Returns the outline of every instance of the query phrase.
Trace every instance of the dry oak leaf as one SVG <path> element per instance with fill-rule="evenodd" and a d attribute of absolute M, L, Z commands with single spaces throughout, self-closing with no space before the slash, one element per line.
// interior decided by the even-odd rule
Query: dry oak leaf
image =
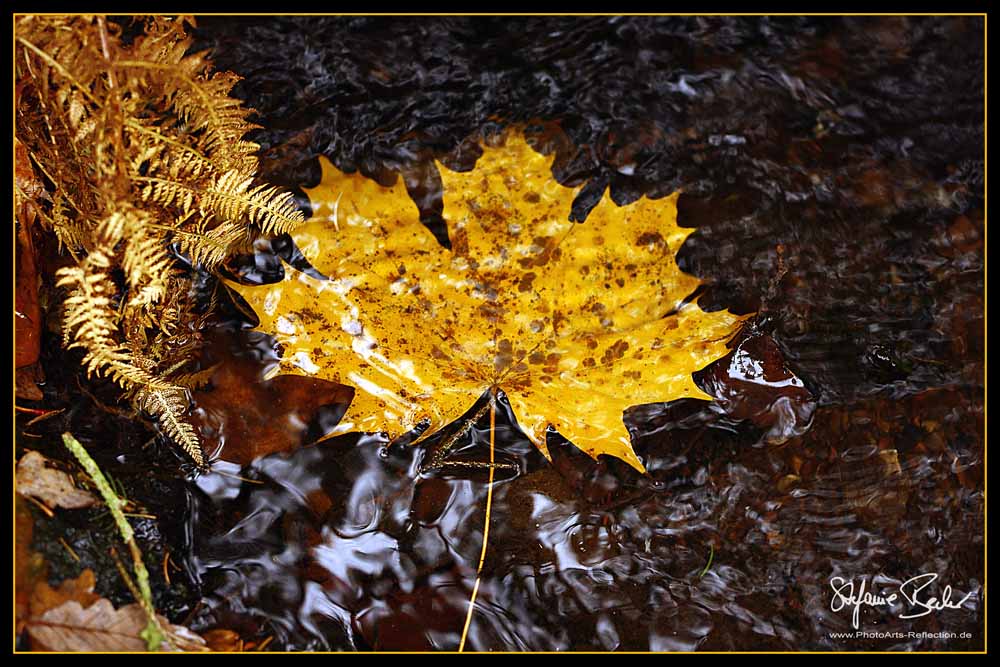
<path fill-rule="evenodd" d="M 27 627 L 33 644 L 51 651 L 69 652 L 92 651 L 98 652 L 147 651 L 146 640 L 139 635 L 147 625 L 147 617 L 140 604 L 134 603 L 115 609 L 109 600 L 101 598 L 87 607 L 72 599 L 30 621 Z M 205 650 L 204 640 L 186 628 L 169 624 L 163 616 L 158 616 L 161 626 L 169 631 L 173 648 L 190 651 Z M 171 648 L 165 643 L 163 649 Z"/>
<path fill-rule="evenodd" d="M 94 593 L 95 577 L 91 570 L 85 569 L 77 579 L 66 579 L 55 590 L 45 582 L 40 582 L 34 589 L 30 603 L 30 617 L 25 624 L 32 641 L 32 650 L 62 651 L 147 651 L 146 640 L 139 636 L 149 621 L 141 606 L 137 603 L 126 605 L 116 610 L 111 602 Z M 169 624 L 165 618 L 158 616 L 161 626 L 168 631 L 173 648 L 184 650 L 205 650 L 205 644 L 203 639 L 186 628 Z"/>
<path fill-rule="evenodd" d="M 27 451 L 18 462 L 16 470 L 16 489 L 19 494 L 32 497 L 51 507 L 61 507 L 67 509 L 78 509 L 94 506 L 98 499 L 90 493 L 75 486 L 71 476 L 67 473 L 48 466 L 48 460 L 37 451 Z"/>
<path fill-rule="evenodd" d="M 55 589 L 45 581 L 38 581 L 31 592 L 30 603 L 30 616 L 35 618 L 40 617 L 51 609 L 58 607 L 69 601 L 75 601 L 83 607 L 87 607 L 102 598 L 93 591 L 96 581 L 93 571 L 87 568 L 76 579 L 63 579 Z"/>
<path fill-rule="evenodd" d="M 439 165 L 444 188 L 444 213 L 453 249 L 442 248 L 422 222 L 402 182 L 386 188 L 359 174 L 343 174 L 322 157 L 322 182 L 307 192 L 315 215 L 291 235 L 307 259 L 330 280 L 320 280 L 286 266 L 284 281 L 268 286 L 233 286 L 259 315 L 261 328 L 277 337 L 284 350 L 280 372 L 319 376 L 355 387 L 355 397 L 336 432 L 405 432 L 428 419 L 427 435 L 461 416 L 486 390 L 503 389 L 522 429 L 547 457 L 545 434 L 549 425 L 590 455 L 611 454 L 643 471 L 622 418 L 626 407 L 687 397 L 712 399 L 694 384 L 691 373 L 726 354 L 726 342 L 744 318 L 725 311 L 706 313 L 687 299 L 699 285 L 698 279 L 679 270 L 674 257 L 691 230 L 677 227 L 676 195 L 618 207 L 606 193 L 582 225 L 567 220 L 578 188 L 562 187 L 551 175 L 552 157 L 535 152 L 520 134 L 510 133 L 499 147 L 486 147 L 473 172 L 458 173 Z"/>

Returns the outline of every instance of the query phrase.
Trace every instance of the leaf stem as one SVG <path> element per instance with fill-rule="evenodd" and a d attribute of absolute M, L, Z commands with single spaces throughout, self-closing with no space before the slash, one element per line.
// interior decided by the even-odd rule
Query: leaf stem
<path fill-rule="evenodd" d="M 481 572 L 485 559 L 488 541 L 491 512 L 493 485 L 495 470 L 495 446 L 496 386 L 491 388 L 489 405 L 490 409 L 490 463 L 483 539 L 481 553 L 476 573 L 476 579 L 468 607 L 467 615 L 459 646 L 459 652 L 463 652 L 467 637 L 481 580 Z"/>

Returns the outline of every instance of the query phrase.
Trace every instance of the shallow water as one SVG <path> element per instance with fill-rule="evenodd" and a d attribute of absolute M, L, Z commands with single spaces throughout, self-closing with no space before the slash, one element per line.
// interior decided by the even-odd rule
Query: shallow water
<path fill-rule="evenodd" d="M 980 19 L 648 19 L 203 19 L 199 35 L 220 66 L 247 77 L 238 92 L 259 109 L 267 177 L 292 185 L 316 184 L 315 154 L 387 182 L 402 174 L 429 227 L 441 236 L 439 179 L 430 158 L 464 169 L 475 164 L 475 136 L 509 124 L 536 120 L 557 158 L 553 173 L 564 184 L 587 183 L 573 211 L 580 219 L 608 185 L 619 203 L 681 189 L 679 223 L 697 228 L 679 253 L 680 266 L 706 282 L 702 306 L 760 313 L 729 355 L 697 376 L 716 403 L 685 401 L 632 408 L 627 417 L 647 477 L 616 460 L 593 461 L 553 433 L 551 464 L 518 432 L 502 399 L 497 408 L 495 437 L 498 461 L 486 554 L 465 650 L 970 649 L 983 647 L 984 517 L 982 28 Z M 198 477 L 187 490 L 187 567 L 210 612 L 199 623 L 243 630 L 247 636 L 276 636 L 271 648 L 458 649 L 483 543 L 487 474 L 455 466 L 421 470 L 451 433 L 447 430 L 416 445 L 350 435 L 284 454 L 246 453 L 234 412 L 195 397 L 220 451 L 212 473 Z M 831 580 L 840 577 L 890 592 L 926 572 L 940 576 L 921 596 L 952 586 L 963 606 L 904 620 L 919 607 L 865 608 L 859 628 L 904 633 L 897 638 L 836 638 L 830 633 L 852 631 L 851 609 L 835 611 Z M 244 360 L 246 385 L 264 387 L 239 410 L 287 421 L 277 450 L 310 441 L 339 411 L 276 404 L 260 378 L 276 358 L 266 338 L 242 331 L 233 320 L 227 353 Z M 264 282 L 278 279 L 291 249 L 279 242 L 244 265 L 243 273 Z M 488 461 L 489 419 L 481 414 L 453 454 L 463 461 Z"/>

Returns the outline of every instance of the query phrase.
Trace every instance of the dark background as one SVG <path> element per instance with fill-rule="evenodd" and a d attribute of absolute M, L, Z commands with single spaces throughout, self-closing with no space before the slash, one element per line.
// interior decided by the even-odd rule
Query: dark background
<path fill-rule="evenodd" d="M 580 221 L 607 187 L 619 204 L 681 190 L 679 222 L 696 229 L 679 253 L 680 266 L 705 281 L 702 307 L 758 313 L 743 353 L 772 369 L 783 367 L 801 379 L 808 391 L 783 403 L 730 383 L 723 365 L 704 380 L 736 395 L 723 412 L 683 401 L 634 411 L 635 446 L 651 475 L 640 480 L 614 462 L 581 459 L 565 441 L 553 447 L 554 464 L 538 466 L 515 431 L 501 425 L 500 455 L 521 461 L 523 476 L 498 486 L 483 589 L 472 648 L 786 649 L 949 649 L 982 647 L 980 592 L 965 610 L 901 624 L 904 630 L 971 632 L 971 639 L 833 640 L 828 632 L 848 629 L 849 615 L 829 612 L 829 577 L 880 577 L 886 586 L 929 571 L 966 593 L 982 583 L 984 412 L 984 20 L 975 17 L 281 18 L 202 17 L 196 37 L 218 66 L 246 77 L 235 93 L 256 110 L 265 179 L 292 187 L 317 183 L 317 154 L 387 184 L 402 176 L 428 227 L 446 244 L 436 159 L 450 169 L 472 169 L 480 140 L 510 126 L 526 126 L 543 150 L 557 152 L 553 176 L 566 185 L 585 184 L 570 215 Z M 194 568 L 214 587 L 215 611 L 232 623 L 242 617 L 265 619 L 287 647 L 455 648 L 463 615 L 462 565 L 434 541 L 480 548 L 482 484 L 400 477 L 405 464 L 353 442 L 259 462 L 242 473 L 265 481 L 264 488 L 194 493 L 196 526 L 217 525 L 195 548 Z M 432 515 L 414 537 L 386 517 L 375 532 L 395 546 L 391 559 L 349 543 L 327 564 L 300 560 L 322 530 L 343 528 L 352 510 L 337 506 L 375 478 L 377 487 L 413 494 L 411 516 Z M 530 523 L 524 505 L 532 489 L 543 489 L 568 537 Z M 566 539 L 588 556 L 584 566 L 537 554 L 537 547 Z M 332 508 L 320 516 L 297 500 L 318 482 Z M 282 509 L 263 525 L 238 519 L 265 505 Z M 306 580 L 322 585 L 327 607 L 306 596 Z M 327 575 L 333 561 L 352 582 L 345 590 Z M 900 629 L 893 616 L 874 614 L 879 629 Z M 483 446 L 484 433 L 475 429 L 469 447 Z M 397 556 L 416 573 L 401 576 Z M 269 585 L 258 582 L 263 556 Z M 456 525 L 448 513 L 468 510 Z"/>

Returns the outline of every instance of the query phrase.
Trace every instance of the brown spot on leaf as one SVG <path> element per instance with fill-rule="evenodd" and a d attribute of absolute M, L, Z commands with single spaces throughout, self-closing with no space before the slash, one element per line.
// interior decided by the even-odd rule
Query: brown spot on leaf
<path fill-rule="evenodd" d="M 638 238 L 636 242 L 636 246 L 654 246 L 658 249 L 664 248 L 667 246 L 666 242 L 660 233 L 656 232 L 643 232 Z"/>
<path fill-rule="evenodd" d="M 468 233 L 464 227 L 459 227 L 450 232 L 450 236 L 452 244 L 452 249 L 455 255 L 461 257 L 467 257 L 469 253 Z"/>
<path fill-rule="evenodd" d="M 629 347 L 629 343 L 623 340 L 619 340 L 606 349 L 601 359 L 601 364 L 607 364 L 622 358 Z"/>
<path fill-rule="evenodd" d="M 513 346 L 510 340 L 503 339 L 498 342 L 497 353 L 494 358 L 494 367 L 497 373 L 501 373 L 509 367 L 513 359 Z"/>
<path fill-rule="evenodd" d="M 504 309 L 499 304 L 492 302 L 482 303 L 478 308 L 478 311 L 481 317 L 487 321 L 494 324 L 500 320 Z"/>
<path fill-rule="evenodd" d="M 560 311 L 557 310 L 553 312 L 553 328 L 554 332 L 558 335 L 562 326 L 567 320 L 566 316 Z"/>
<path fill-rule="evenodd" d="M 520 258 L 518 262 L 523 269 L 544 267 L 550 260 L 557 259 L 562 255 L 554 238 L 545 236 L 546 237 L 534 237 L 532 241 L 533 246 L 539 249 L 533 257 Z"/>

